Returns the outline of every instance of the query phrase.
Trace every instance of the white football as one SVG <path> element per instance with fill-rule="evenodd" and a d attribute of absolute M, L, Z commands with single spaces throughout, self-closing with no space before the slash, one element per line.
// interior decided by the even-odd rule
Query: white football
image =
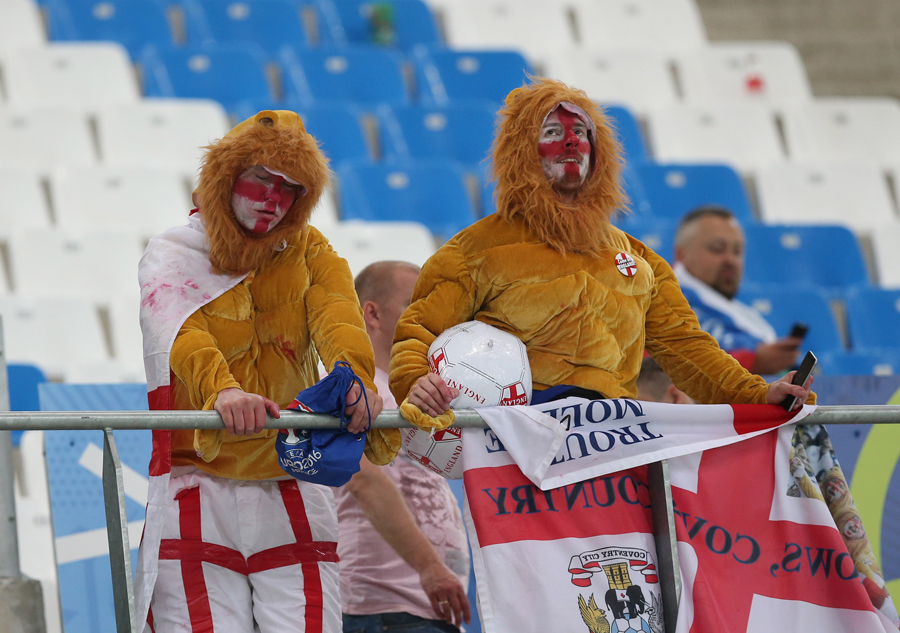
<path fill-rule="evenodd" d="M 447 385 L 459 390 L 460 395 L 451 402 L 451 409 L 461 409 L 494 406 L 528 405 L 532 399 L 532 378 L 525 346 L 516 336 L 478 321 L 470 321 L 450 328 L 437 337 L 429 348 L 428 359 L 431 370 L 441 376 Z M 463 474 L 461 429 L 453 427 L 432 433 L 418 429 L 403 431 L 403 446 L 410 457 L 427 468 L 449 479 L 460 479 Z"/>

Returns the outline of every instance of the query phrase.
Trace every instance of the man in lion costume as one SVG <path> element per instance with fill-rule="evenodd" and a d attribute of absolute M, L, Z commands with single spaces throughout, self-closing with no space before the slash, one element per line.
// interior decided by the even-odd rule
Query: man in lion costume
<path fill-rule="evenodd" d="M 365 387 L 365 401 L 357 384 L 347 394 L 349 431 L 362 432 L 382 408 L 374 386 L 374 358 L 348 265 L 307 221 L 328 181 L 327 161 L 295 112 L 263 111 L 242 123 L 207 149 L 188 225 L 171 229 L 150 241 L 139 268 L 142 297 L 141 317 L 150 406 L 154 409 L 217 410 L 227 430 L 155 431 L 147 516 L 136 578 L 137 619 L 143 630 L 161 633 L 190 630 L 275 633 L 341 630 L 336 542 L 338 529 L 332 492 L 328 487 L 287 477 L 278 464 L 275 446 L 277 430 L 265 428 L 267 414 L 275 418 L 303 390 L 317 382 L 319 356 L 329 370 L 339 361 L 349 363 Z M 365 453 L 376 465 L 391 462 L 400 446 L 398 430 L 369 430 Z"/>
<path fill-rule="evenodd" d="M 493 149 L 492 165 L 498 212 L 475 223 L 445 243 L 423 267 L 412 301 L 397 325 L 390 367 L 390 387 L 407 419 L 423 428 L 446 428 L 454 419 L 448 405 L 456 394 L 428 367 L 427 354 L 431 342 L 448 327 L 475 319 L 514 334 L 525 343 L 533 377 L 534 403 L 574 395 L 598 398 L 636 397 L 636 382 L 646 349 L 679 388 L 699 403 L 780 403 L 789 393 L 812 403 L 815 397 L 807 388 L 789 384 L 792 374 L 770 384 L 746 371 L 701 329 L 668 264 L 649 248 L 612 225 L 610 219 L 626 202 L 619 182 L 622 152 L 607 118 L 585 94 L 556 81 L 539 79 L 508 94 Z"/>

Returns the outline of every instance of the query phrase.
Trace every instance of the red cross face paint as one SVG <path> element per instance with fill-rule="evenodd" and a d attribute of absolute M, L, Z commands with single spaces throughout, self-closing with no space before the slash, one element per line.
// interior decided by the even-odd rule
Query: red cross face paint
<path fill-rule="evenodd" d="M 572 112 L 577 106 L 566 104 L 560 104 L 547 115 L 542 126 L 538 142 L 538 149 L 544 173 L 557 191 L 567 194 L 574 194 L 581 188 L 590 172 L 590 162 L 592 149 L 589 122 L 593 123 L 585 113 Z"/>
<path fill-rule="evenodd" d="M 306 193 L 306 188 L 280 174 L 257 164 L 245 170 L 235 181 L 232 194 L 232 207 L 238 222 L 252 233 L 257 234 L 267 233 L 278 224 L 297 199 Z"/>

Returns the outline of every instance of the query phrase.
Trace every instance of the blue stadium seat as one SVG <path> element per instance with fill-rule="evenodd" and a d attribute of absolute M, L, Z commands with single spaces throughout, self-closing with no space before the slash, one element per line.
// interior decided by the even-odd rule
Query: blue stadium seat
<path fill-rule="evenodd" d="M 478 104 L 439 107 L 413 106 L 380 108 L 378 112 L 381 132 L 382 150 L 387 159 L 424 158 L 438 158 L 451 159 L 476 167 L 488 156 L 494 133 L 495 113 L 492 108 Z"/>
<path fill-rule="evenodd" d="M 817 370 L 823 376 L 833 375 L 852 376 L 887 376 L 900 374 L 900 351 L 894 350 L 871 350 L 860 352 L 835 352 L 823 354 L 818 357 Z"/>
<path fill-rule="evenodd" d="M 874 288 L 858 289 L 848 294 L 845 301 L 851 345 L 854 350 L 886 348 L 900 349 L 900 290 L 890 290 Z"/>
<path fill-rule="evenodd" d="M 786 336 L 795 322 L 805 323 L 810 327 L 801 349 L 801 356 L 808 350 L 813 351 L 817 356 L 821 353 L 842 351 L 843 347 L 840 334 L 825 293 L 804 286 L 756 286 L 745 283 L 738 298 L 759 310 L 773 327 L 779 337 Z"/>
<path fill-rule="evenodd" d="M 126 47 L 132 59 L 137 59 L 146 45 L 173 46 L 172 34 L 166 16 L 166 4 L 158 0 L 49 0 L 46 4 L 51 39 L 59 41 L 86 40 L 112 40 L 120 43 Z"/>
<path fill-rule="evenodd" d="M 371 160 L 371 154 L 365 132 L 362 125 L 363 111 L 352 102 L 332 102 L 307 105 L 290 101 L 280 104 L 269 102 L 255 103 L 247 103 L 236 114 L 236 120 L 244 120 L 263 110 L 270 109 L 292 110 L 300 115 L 308 132 L 316 138 L 326 156 L 330 159 L 332 168 L 342 161 L 349 160 Z"/>
<path fill-rule="evenodd" d="M 464 171 L 461 165 L 452 161 L 421 160 L 414 163 L 400 164 L 373 164 L 344 162 L 337 170 L 341 203 L 342 218 L 372 221 L 411 221 L 423 223 L 434 234 L 448 238 L 475 221 L 475 213 L 464 182 Z"/>
<path fill-rule="evenodd" d="M 221 44 L 180 49 L 168 48 L 148 48 L 142 56 L 144 90 L 145 96 L 196 98 L 205 98 L 219 101 L 230 113 L 246 106 L 246 102 L 264 102 L 273 101 L 274 97 L 265 72 L 266 59 L 265 54 L 259 47 L 249 44 Z"/>
<path fill-rule="evenodd" d="M 614 219 L 614 224 L 633 237 L 639 240 L 669 262 L 673 263 L 674 249 L 674 238 L 677 227 L 677 222 L 670 219 L 636 215 L 632 214 L 624 215 L 624 214 Z"/>
<path fill-rule="evenodd" d="M 11 411 L 40 411 L 38 385 L 47 382 L 47 378 L 41 369 L 36 366 L 27 364 L 9 364 L 7 368 L 8 386 Z M 23 430 L 15 430 L 11 432 L 13 446 L 19 446 Z"/>
<path fill-rule="evenodd" d="M 650 158 L 637 118 L 627 107 L 615 105 L 603 105 L 605 112 L 611 119 L 623 148 L 627 164 L 648 162 Z"/>
<path fill-rule="evenodd" d="M 642 199 L 647 203 L 635 211 L 676 220 L 680 220 L 685 213 L 701 205 L 715 204 L 728 208 L 744 226 L 755 222 L 747 195 L 740 177 L 731 167 L 719 164 L 633 164 L 633 169 L 641 185 Z"/>
<path fill-rule="evenodd" d="M 306 104 L 311 104 L 317 100 L 332 101 L 353 101 L 365 107 L 383 103 L 402 105 L 409 103 L 409 96 L 401 71 L 402 57 L 394 51 L 355 47 L 327 50 L 298 51 L 287 47 L 282 50 L 280 58 L 285 74 L 285 90 L 287 98 Z"/>
<path fill-rule="evenodd" d="M 320 32 L 327 33 L 327 41 L 336 45 L 355 45 L 362 44 L 392 47 L 407 51 L 418 44 L 435 45 L 441 43 L 433 15 L 427 5 L 421 0 L 380 0 L 376 2 L 369 0 L 315 0 L 320 17 Z"/>
<path fill-rule="evenodd" d="M 744 280 L 748 283 L 773 284 L 780 283 L 803 284 L 826 289 L 845 289 L 852 286 L 869 286 L 865 262 L 857 240 L 850 230 L 841 226 L 811 225 L 799 226 L 746 224 L 745 231 L 747 244 Z"/>
<path fill-rule="evenodd" d="M 495 205 L 493 197 L 496 183 L 489 179 L 489 161 L 481 164 L 479 171 L 480 179 L 479 178 L 480 188 L 479 193 L 480 215 L 484 217 L 496 211 Z"/>
<path fill-rule="evenodd" d="M 523 85 L 527 78 L 525 73 L 534 73 L 523 55 L 513 51 L 460 51 L 440 50 L 423 46 L 415 49 L 412 56 L 415 67 L 415 73 L 420 99 L 423 104 L 444 106 L 454 101 L 487 101 L 496 110 L 503 102 L 510 91 Z"/>
<path fill-rule="evenodd" d="M 195 45 L 235 42 L 254 43 L 264 49 L 272 58 L 276 57 L 281 47 L 286 45 L 302 48 L 308 47 L 307 35 L 301 22 L 300 10 L 296 4 L 288 0 L 255 0 L 248 2 L 229 0 L 183 0 L 182 5 L 184 9 L 188 41 Z"/>

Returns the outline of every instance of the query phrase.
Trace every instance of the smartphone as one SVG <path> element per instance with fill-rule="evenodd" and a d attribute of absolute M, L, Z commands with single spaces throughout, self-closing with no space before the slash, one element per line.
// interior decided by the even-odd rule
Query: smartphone
<path fill-rule="evenodd" d="M 807 335 L 809 327 L 806 323 L 799 322 L 795 322 L 792 326 L 788 336 L 802 339 Z"/>
<path fill-rule="evenodd" d="M 792 384 L 801 386 L 805 384 L 817 362 L 817 358 L 813 353 L 808 351 L 801 363 L 792 380 Z M 788 411 L 792 410 L 797 399 L 796 396 L 789 395 L 781 402 L 781 406 Z"/>

